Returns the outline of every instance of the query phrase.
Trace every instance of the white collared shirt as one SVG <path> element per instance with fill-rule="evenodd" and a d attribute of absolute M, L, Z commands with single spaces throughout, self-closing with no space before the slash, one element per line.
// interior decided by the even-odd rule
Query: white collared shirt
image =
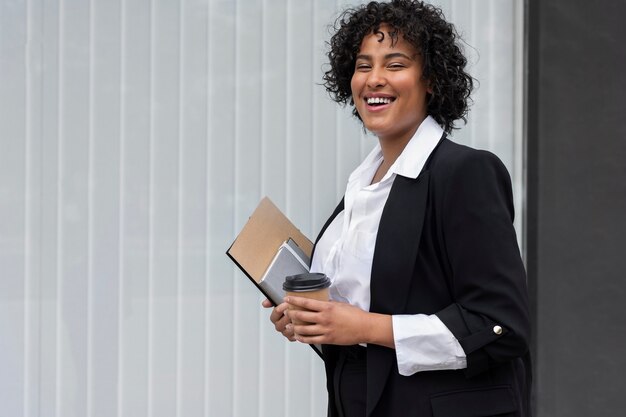
<path fill-rule="evenodd" d="M 352 173 L 349 178 L 344 199 L 344 210 L 335 217 L 317 244 L 311 267 L 311 272 L 323 272 L 331 278 L 330 296 L 332 300 L 349 303 L 369 312 L 370 306 L 370 284 L 372 263 L 377 232 L 382 212 L 396 175 L 412 178 L 417 178 L 429 156 L 441 138 L 443 130 L 429 115 L 421 124 L 412 138 L 380 182 L 371 185 L 372 179 L 383 160 L 382 152 L 379 143 Z M 455 337 L 436 315 L 392 315 L 392 323 L 398 368 L 401 375 L 411 375 L 420 371 L 447 369 L 459 369 L 467 367 L 465 353 Z"/>

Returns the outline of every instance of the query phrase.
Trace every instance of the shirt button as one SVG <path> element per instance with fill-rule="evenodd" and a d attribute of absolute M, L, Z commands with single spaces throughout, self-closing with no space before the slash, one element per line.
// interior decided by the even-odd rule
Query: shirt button
<path fill-rule="evenodd" d="M 502 327 L 498 325 L 497 325 L 493 327 L 493 332 L 498 335 L 502 334 Z"/>

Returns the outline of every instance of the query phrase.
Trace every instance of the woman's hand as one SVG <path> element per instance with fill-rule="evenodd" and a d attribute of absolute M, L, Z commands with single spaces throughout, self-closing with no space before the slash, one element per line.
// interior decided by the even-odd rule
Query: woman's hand
<path fill-rule="evenodd" d="M 296 341 L 293 329 L 293 326 L 289 317 L 284 314 L 288 307 L 288 303 L 282 303 L 275 307 L 274 307 L 270 315 L 270 320 L 274 325 L 276 330 L 281 333 L 290 341 Z M 262 303 L 263 308 L 272 308 L 273 306 L 271 302 L 266 298 Z"/>
<path fill-rule="evenodd" d="M 296 340 L 303 343 L 314 344 L 352 345 L 362 343 L 373 343 L 394 348 L 391 316 L 367 312 L 350 304 L 330 301 L 321 301 L 300 297 L 290 296 L 285 298 L 285 303 L 310 311 L 294 310 L 287 310 L 287 314 L 292 321 L 300 320 L 308 324 L 292 325 Z"/>

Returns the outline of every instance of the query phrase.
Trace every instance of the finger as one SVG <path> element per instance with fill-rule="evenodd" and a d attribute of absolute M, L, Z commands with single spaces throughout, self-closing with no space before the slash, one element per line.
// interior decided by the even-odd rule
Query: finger
<path fill-rule="evenodd" d="M 290 325 L 293 329 L 293 333 L 299 336 L 305 336 L 307 337 L 323 335 L 324 334 L 324 330 L 321 326 L 317 325 Z"/>
<path fill-rule="evenodd" d="M 276 311 L 275 307 L 271 312 L 270 316 L 270 320 L 273 322 L 275 322 L 279 320 L 283 317 L 284 317 L 284 314 L 282 314 Z"/>
<path fill-rule="evenodd" d="M 294 329 L 292 324 L 290 323 L 286 325 L 285 329 L 282 333 L 288 340 L 292 342 L 296 341 L 296 339 Z"/>
<path fill-rule="evenodd" d="M 270 300 L 266 299 L 262 301 L 262 306 L 265 308 L 270 308 L 274 306 L 272 302 Z"/>
<path fill-rule="evenodd" d="M 325 336 L 321 335 L 312 336 L 308 336 L 297 334 L 296 333 L 295 340 L 302 343 L 311 344 L 322 344 L 326 343 L 326 339 Z"/>
<path fill-rule="evenodd" d="M 278 322 L 281 326 L 283 328 L 287 326 L 287 325 L 292 323 L 291 319 L 290 318 L 286 316 L 282 316 L 282 317 Z"/>
<path fill-rule="evenodd" d="M 317 312 L 306 311 L 300 310 L 290 310 L 288 315 L 291 321 L 298 321 L 310 323 L 320 323 L 320 314 Z"/>
<path fill-rule="evenodd" d="M 288 304 L 284 303 L 283 303 L 275 307 L 270 316 L 270 321 L 275 322 L 279 320 L 283 317 L 285 316 L 285 312 L 288 308 Z"/>
<path fill-rule="evenodd" d="M 328 303 L 327 301 L 322 301 L 306 298 L 304 297 L 290 296 L 285 298 L 285 302 L 289 304 L 303 308 L 309 310 L 315 311 L 319 311 L 323 309 Z"/>
<path fill-rule="evenodd" d="M 289 318 L 284 316 L 281 319 L 274 322 L 275 328 L 278 331 L 282 333 L 285 329 L 288 324 L 291 324 L 291 322 Z"/>
<path fill-rule="evenodd" d="M 285 314 L 283 313 L 289 308 L 289 304 L 288 304 L 284 302 L 275 307 L 275 310 L 281 314 Z"/>

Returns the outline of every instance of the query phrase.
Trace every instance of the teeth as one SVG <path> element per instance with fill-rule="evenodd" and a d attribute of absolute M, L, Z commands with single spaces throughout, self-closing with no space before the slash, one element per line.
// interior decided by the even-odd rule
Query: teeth
<path fill-rule="evenodd" d="M 367 98 L 367 103 L 370 104 L 387 104 L 391 103 L 392 100 L 390 98 L 384 97 L 369 97 L 371 98 Z"/>

